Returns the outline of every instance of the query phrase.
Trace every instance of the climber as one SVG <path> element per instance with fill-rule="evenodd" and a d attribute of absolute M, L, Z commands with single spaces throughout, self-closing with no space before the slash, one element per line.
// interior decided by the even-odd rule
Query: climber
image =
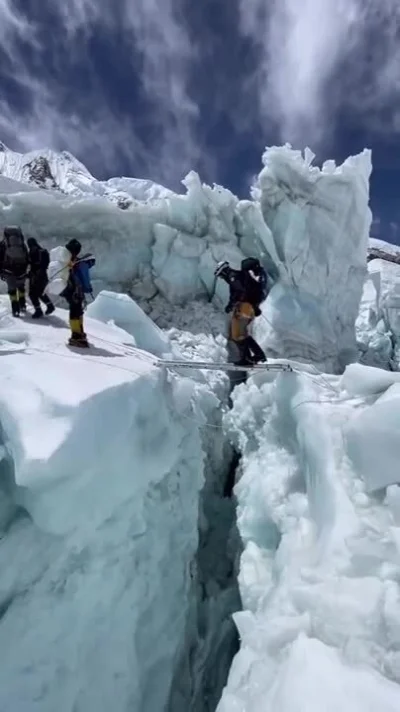
<path fill-rule="evenodd" d="M 29 260 L 28 251 L 21 228 L 16 226 L 4 227 L 4 237 L 0 245 L 0 270 L 1 278 L 6 281 L 12 309 L 12 313 L 14 317 L 19 317 L 22 312 L 26 312 L 25 284 Z"/>
<path fill-rule="evenodd" d="M 45 290 L 48 284 L 48 278 L 47 271 L 49 264 L 49 252 L 44 248 L 39 245 L 36 239 L 31 237 L 27 241 L 29 252 L 29 271 L 28 275 L 29 281 L 29 297 L 35 310 L 31 317 L 35 319 L 42 317 L 43 313 L 40 303 L 41 301 L 46 307 L 46 315 L 50 315 L 55 311 L 55 307 L 49 297 L 45 294 Z"/>
<path fill-rule="evenodd" d="M 83 317 L 85 302 L 85 294 L 92 294 L 92 287 L 90 279 L 89 270 L 95 263 L 95 259 L 93 255 L 88 253 L 80 257 L 81 244 L 77 239 L 72 239 L 65 246 L 72 257 L 68 265 L 69 270 L 67 284 L 65 288 L 60 295 L 65 298 L 69 306 L 69 316 L 71 332 L 71 336 L 69 340 L 69 345 L 88 348 L 89 346 L 83 325 Z"/>
<path fill-rule="evenodd" d="M 232 269 L 228 262 L 220 262 L 215 271 L 215 276 L 223 279 L 228 285 L 230 289 L 229 302 L 225 309 L 226 314 L 232 313 L 229 329 L 228 344 L 229 360 L 239 365 L 249 365 L 267 360 L 262 349 L 248 331 L 255 317 L 261 314 L 260 305 L 267 295 L 267 277 L 265 271 L 257 258 L 247 258 L 242 261 L 240 270 Z"/>

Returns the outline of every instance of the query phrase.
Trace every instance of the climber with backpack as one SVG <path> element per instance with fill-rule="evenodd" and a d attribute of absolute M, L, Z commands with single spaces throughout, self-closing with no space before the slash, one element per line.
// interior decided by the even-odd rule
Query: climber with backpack
<path fill-rule="evenodd" d="M 0 271 L 1 279 L 6 281 L 8 293 L 11 303 L 13 317 L 19 317 L 22 312 L 26 312 L 26 308 L 25 285 L 29 260 L 28 251 L 21 228 L 16 226 L 4 227 L 4 237 L 0 244 Z"/>
<path fill-rule="evenodd" d="M 240 270 L 232 269 L 227 261 L 218 264 L 214 274 L 222 279 L 228 284 L 230 292 L 228 304 L 225 309 L 226 314 L 232 314 L 229 326 L 228 345 L 229 360 L 238 365 L 249 365 L 266 361 L 266 357 L 262 349 L 249 332 L 250 327 L 256 317 L 261 314 L 260 305 L 267 295 L 267 275 L 259 260 L 255 258 L 247 258 L 242 261 Z"/>
<path fill-rule="evenodd" d="M 47 272 L 50 260 L 49 253 L 46 249 L 39 245 L 35 238 L 29 237 L 27 242 L 29 253 L 29 271 L 28 275 L 29 283 L 29 298 L 35 310 L 31 317 L 37 319 L 43 317 L 43 312 L 40 303 L 41 301 L 46 307 L 46 316 L 51 314 L 56 310 L 48 295 L 44 293 L 49 281 Z"/>
<path fill-rule="evenodd" d="M 71 239 L 65 246 L 71 257 L 68 266 L 68 276 L 66 286 L 60 294 L 68 302 L 69 308 L 69 317 L 71 332 L 71 336 L 69 340 L 69 345 L 84 348 L 89 347 L 83 324 L 83 317 L 85 305 L 85 295 L 90 294 L 91 296 L 93 291 L 91 283 L 89 271 L 95 264 L 95 259 L 93 255 L 89 253 L 80 256 L 82 245 L 77 239 Z"/>

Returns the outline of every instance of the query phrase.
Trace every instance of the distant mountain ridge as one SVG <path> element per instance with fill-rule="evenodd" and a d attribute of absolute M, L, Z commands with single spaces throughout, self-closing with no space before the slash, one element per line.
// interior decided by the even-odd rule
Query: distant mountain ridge
<path fill-rule="evenodd" d="M 23 154 L 10 150 L 4 143 L 0 142 L 0 175 L 11 180 L 46 190 L 54 190 L 68 195 L 86 197 L 100 197 L 105 198 L 116 204 L 122 209 L 127 209 L 134 201 L 145 202 L 167 197 L 173 193 L 168 189 L 150 180 L 126 177 L 112 178 L 106 181 L 98 181 L 80 161 L 67 151 L 59 153 L 50 149 L 36 150 Z"/>

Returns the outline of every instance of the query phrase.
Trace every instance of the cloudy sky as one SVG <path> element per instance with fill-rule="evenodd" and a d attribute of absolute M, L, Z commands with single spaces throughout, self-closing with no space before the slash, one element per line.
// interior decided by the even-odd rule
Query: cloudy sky
<path fill-rule="evenodd" d="M 0 0 L 0 138 L 16 151 L 47 146 L 72 151 L 99 179 L 121 174 L 148 177 L 178 190 L 184 173 L 195 167 L 205 181 L 222 183 L 244 198 L 254 174 L 259 171 L 261 154 L 266 145 L 288 141 L 298 148 L 310 145 L 319 160 L 332 157 L 339 160 L 369 145 L 373 150 L 372 202 L 377 235 L 400 242 L 400 210 L 397 185 L 400 181 L 400 3 L 396 0 L 39 0 Z"/>

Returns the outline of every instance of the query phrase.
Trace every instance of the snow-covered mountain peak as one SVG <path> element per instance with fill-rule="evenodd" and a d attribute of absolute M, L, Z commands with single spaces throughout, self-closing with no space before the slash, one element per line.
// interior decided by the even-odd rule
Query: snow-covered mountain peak
<path fill-rule="evenodd" d="M 24 165 L 24 178 L 27 174 L 27 178 L 26 182 L 35 184 L 42 188 L 51 188 L 56 190 L 60 190 L 51 171 L 51 167 L 47 158 L 41 155 L 33 159 Z"/>
<path fill-rule="evenodd" d="M 68 151 L 57 152 L 51 149 L 43 149 L 31 151 L 25 154 L 12 151 L 1 143 L 0 152 L 0 175 L 24 184 L 33 185 L 48 190 L 55 190 L 68 195 L 87 198 L 94 197 L 102 197 L 111 201 L 124 209 L 135 201 L 145 201 L 172 194 L 167 189 L 149 180 L 130 178 L 115 178 L 105 181 L 98 181 L 85 166 Z"/>

